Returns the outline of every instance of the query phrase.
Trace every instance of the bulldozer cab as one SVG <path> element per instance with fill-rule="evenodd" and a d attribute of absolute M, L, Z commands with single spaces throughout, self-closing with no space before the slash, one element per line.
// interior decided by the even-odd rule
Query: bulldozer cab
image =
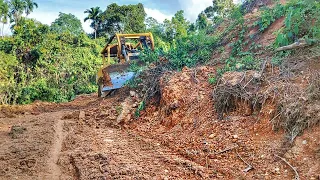
<path fill-rule="evenodd" d="M 122 63 L 127 62 L 131 60 L 137 59 L 140 54 L 141 51 L 146 49 L 153 50 L 154 50 L 154 42 L 153 38 L 152 33 L 140 33 L 136 34 L 116 34 L 110 38 L 108 43 L 107 44 L 103 49 L 101 53 L 105 62 L 103 63 L 107 65 L 111 63 L 111 58 L 113 57 L 117 58 L 117 63 Z M 113 44 L 112 44 L 115 40 L 117 42 Z"/>
<path fill-rule="evenodd" d="M 116 34 L 110 38 L 107 44 L 101 52 L 103 59 L 103 66 L 99 70 L 97 74 L 98 96 L 101 97 L 108 95 L 112 90 L 118 89 L 124 86 L 126 82 L 134 77 L 136 73 L 127 71 L 128 67 L 129 67 L 131 62 L 135 61 L 139 65 L 143 64 L 139 60 L 139 56 L 142 51 L 149 50 L 154 50 L 154 42 L 153 38 L 152 33 L 138 33 L 136 34 Z M 113 58 L 113 62 L 111 58 Z"/>

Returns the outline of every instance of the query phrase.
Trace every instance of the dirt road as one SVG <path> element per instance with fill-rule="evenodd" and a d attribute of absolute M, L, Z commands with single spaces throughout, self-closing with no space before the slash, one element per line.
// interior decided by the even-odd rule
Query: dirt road
<path fill-rule="evenodd" d="M 0 111 L 0 179 L 22 179 L 26 180 L 43 179 L 59 179 L 63 180 L 76 179 L 234 179 L 240 178 L 249 179 L 291 179 L 295 177 L 294 171 L 284 162 L 274 155 L 279 155 L 286 159 L 292 166 L 296 167 L 302 179 L 316 179 L 319 177 L 320 161 L 320 127 L 316 126 L 308 130 L 294 142 L 291 147 L 284 147 L 282 143 L 283 137 L 283 132 L 273 132 L 269 119 L 256 120 L 254 116 L 230 115 L 226 121 L 218 121 L 214 112 L 209 110 L 213 107 L 208 84 L 203 83 L 196 94 L 195 101 L 189 92 L 172 91 L 181 93 L 177 97 L 183 97 L 188 95 L 191 105 L 182 106 L 173 113 L 161 117 L 161 107 L 149 106 L 138 120 L 131 116 L 137 106 L 136 102 L 128 91 L 118 93 L 108 98 L 100 99 L 93 95 L 78 96 L 73 102 L 59 104 L 39 102 L 30 105 L 2 107 Z M 186 87 L 185 91 L 191 90 Z"/>
<path fill-rule="evenodd" d="M 199 165 L 180 156 L 163 146 L 159 142 L 138 135 L 126 130 L 121 130 L 115 121 L 116 115 L 108 114 L 117 111 L 110 111 L 100 117 L 95 116 L 89 112 L 94 112 L 97 108 L 91 103 L 96 104 L 102 103 L 105 110 L 116 109 L 118 99 L 116 97 L 103 101 L 99 100 L 94 96 L 86 96 L 87 100 L 82 107 L 73 107 L 72 104 L 80 105 L 76 102 L 72 102 L 64 108 L 57 106 L 52 107 L 51 112 L 47 112 L 49 108 L 42 112 L 37 112 L 34 116 L 27 111 L 25 114 L 17 114 L 15 118 L 1 117 L 0 126 L 0 179 L 173 179 L 181 179 L 201 177 L 204 167 Z M 102 117 L 108 117 L 104 121 Z"/>

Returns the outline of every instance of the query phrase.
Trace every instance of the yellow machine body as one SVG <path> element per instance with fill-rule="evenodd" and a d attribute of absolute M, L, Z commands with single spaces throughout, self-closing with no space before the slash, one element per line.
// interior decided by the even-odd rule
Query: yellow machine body
<path fill-rule="evenodd" d="M 137 60 L 139 56 L 141 51 L 148 49 L 154 51 L 154 41 L 152 33 L 136 33 L 134 34 L 116 34 L 112 36 L 107 44 L 101 52 L 103 60 L 103 64 L 101 68 L 97 71 L 97 83 L 99 86 L 99 96 L 103 96 L 104 92 L 107 92 L 114 89 L 119 89 L 124 85 L 126 81 L 131 79 L 135 76 L 133 72 L 126 72 L 127 68 L 130 66 L 130 62 Z M 111 64 L 111 58 L 115 58 L 115 64 Z"/>

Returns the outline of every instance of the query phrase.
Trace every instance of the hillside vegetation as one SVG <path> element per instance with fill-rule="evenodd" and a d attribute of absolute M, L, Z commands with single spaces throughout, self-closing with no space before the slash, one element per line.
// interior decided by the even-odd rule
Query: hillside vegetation
<path fill-rule="evenodd" d="M 50 26 L 44 25 L 36 20 L 21 16 L 24 11 L 32 12 L 33 8 L 38 7 L 33 5 L 31 9 L 26 6 L 26 1 L 0 1 L 4 5 L 1 11 L 2 23 L 7 24 L 11 22 L 12 36 L 4 37 L 0 40 L 1 71 L 0 104 L 25 104 L 38 100 L 58 102 L 69 101 L 79 94 L 96 92 L 95 74 L 101 63 L 99 52 L 109 36 L 116 32 L 124 32 L 128 33 L 150 31 L 154 34 L 157 48 L 156 52 L 147 54 L 142 59 L 149 62 L 156 62 L 160 56 L 168 60 L 171 67 L 178 70 L 186 66 L 190 67 L 210 61 L 214 51 L 225 51 L 226 42 L 237 39 L 226 48 L 232 48 L 230 56 L 221 59 L 225 66 L 219 70 L 217 75 L 212 76 L 211 82 L 215 82 L 225 71 L 257 69 L 263 61 L 258 55 L 265 51 L 269 51 L 278 47 L 287 45 L 296 41 L 300 38 L 306 38 L 311 44 L 313 39 L 319 38 L 320 34 L 319 25 L 319 2 L 311 0 L 307 1 L 300 1 L 292 0 L 285 5 L 279 4 L 263 8 L 262 12 L 253 24 L 246 22 L 244 15 L 256 8 L 257 1 L 248 1 L 239 7 L 227 1 L 216 1 L 202 12 L 195 23 L 188 22 L 184 17 L 183 11 L 178 11 L 171 20 L 166 20 L 162 23 L 157 22 L 154 18 L 148 18 L 144 21 L 146 17 L 142 4 L 125 6 L 114 4 L 109 5 L 104 12 L 98 7 L 92 8 L 85 11 L 89 16 L 84 20 L 91 20 L 94 34 L 90 35 L 85 34 L 81 26 L 81 21 L 71 14 L 60 13 L 59 17 Z M 263 48 L 261 44 L 255 43 L 254 39 L 268 29 L 273 22 L 285 16 L 285 26 L 275 32 L 276 40 L 267 47 Z M 274 62 L 278 63 L 282 57 L 288 56 L 290 52 L 280 52 L 274 55 Z M 246 35 L 246 31 L 255 27 L 259 28 L 256 34 Z"/>

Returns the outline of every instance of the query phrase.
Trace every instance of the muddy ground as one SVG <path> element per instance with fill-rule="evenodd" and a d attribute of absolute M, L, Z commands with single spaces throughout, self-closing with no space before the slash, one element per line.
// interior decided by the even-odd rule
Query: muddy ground
<path fill-rule="evenodd" d="M 0 123 L 0 179 L 292 179 L 296 176 L 293 170 L 287 163 L 295 167 L 301 179 L 319 179 L 320 165 L 320 127 L 316 126 L 308 130 L 296 139 L 292 147 L 288 148 L 283 146 L 284 133 L 280 131 L 274 132 L 269 118 L 257 120 L 254 115 L 248 116 L 242 113 L 232 113 L 224 120 L 219 120 L 213 110 L 213 104 L 210 91 L 206 89 L 211 86 L 199 74 L 198 80 L 206 83 L 199 84 L 195 83 L 193 91 L 187 88 L 172 90 L 180 86 L 179 82 L 188 83 L 190 79 L 187 74 L 193 71 L 187 69 L 179 74 L 173 75 L 172 80 L 176 86 L 164 87 L 162 101 L 162 106 L 167 103 L 176 105 L 175 110 L 169 114 L 161 115 L 161 106 L 150 106 L 142 113 L 140 118 L 135 118 L 133 114 L 137 106 L 137 98 L 135 94 L 126 90 L 119 91 L 110 97 L 103 99 L 97 98 L 95 94 L 79 96 L 74 102 L 59 104 L 38 102 L 25 106 L 2 107 Z M 208 68 L 202 68 L 198 72 L 207 73 L 215 70 Z M 184 100 L 184 105 L 178 103 L 186 96 L 190 98 Z"/>
<path fill-rule="evenodd" d="M 79 100 L 67 104 L 66 108 L 60 108 L 59 105 L 50 105 L 52 112 L 40 111 L 35 107 L 36 115 L 32 115 L 33 111 L 29 108 L 23 107 L 19 110 L 27 109 L 25 114 L 10 114 L 16 117 L 2 117 L 0 123 L 0 179 L 166 179 L 171 178 L 178 179 L 195 178 L 199 175 L 196 173 L 204 168 L 177 154 L 169 148 L 162 146 L 159 142 L 147 137 L 143 137 L 131 131 L 122 130 L 117 123 L 116 119 L 118 115 L 116 108 L 119 104 L 119 94 L 111 98 L 103 100 L 99 99 L 94 95 L 80 97 L 81 103 L 88 102 L 87 106 L 78 107 Z M 101 109 L 105 111 L 93 114 Z M 74 109 L 73 104 L 76 105 Z"/>

